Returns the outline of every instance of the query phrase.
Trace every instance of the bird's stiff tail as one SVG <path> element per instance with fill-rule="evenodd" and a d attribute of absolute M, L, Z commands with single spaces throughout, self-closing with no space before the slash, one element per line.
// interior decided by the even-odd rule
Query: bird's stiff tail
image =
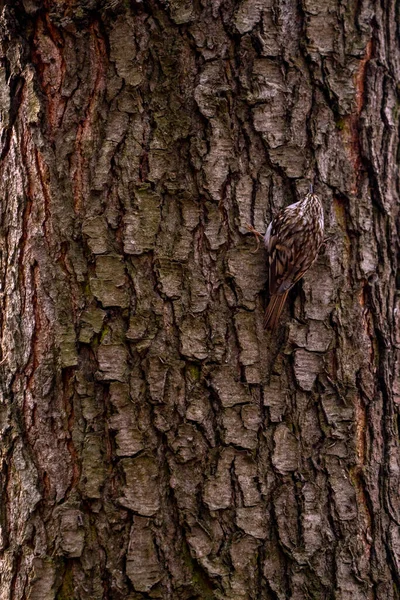
<path fill-rule="evenodd" d="M 264 319 L 264 328 L 266 329 L 275 330 L 288 295 L 288 290 L 282 294 L 272 295 L 270 299 L 269 303 L 266 309 Z"/>

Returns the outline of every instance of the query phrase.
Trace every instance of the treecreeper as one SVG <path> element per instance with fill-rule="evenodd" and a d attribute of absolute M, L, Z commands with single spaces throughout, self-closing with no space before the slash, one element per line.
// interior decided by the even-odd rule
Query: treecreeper
<path fill-rule="evenodd" d="M 273 218 L 266 231 L 265 235 L 261 234 L 252 227 L 248 226 L 249 230 L 258 236 L 262 237 L 268 253 L 269 267 L 269 302 L 265 312 L 264 321 L 264 328 L 274 330 L 276 328 L 290 289 L 301 279 L 317 258 L 321 246 L 324 238 L 324 216 L 321 202 L 310 185 L 310 191 L 303 199 L 284 208 Z"/>

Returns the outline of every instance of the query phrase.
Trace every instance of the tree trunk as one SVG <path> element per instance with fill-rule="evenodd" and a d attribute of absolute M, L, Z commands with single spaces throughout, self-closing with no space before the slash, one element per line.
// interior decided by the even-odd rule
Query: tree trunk
<path fill-rule="evenodd" d="M 400 471 L 398 406 L 400 402 L 399 147 L 399 10 L 394 1 L 234 0 L 57 0 L 2 1 L 0 94 L 1 134 L 1 420 L 0 600 L 145 600 L 396 599 L 400 598 Z M 327 240 L 317 262 L 291 293 L 276 334 L 263 331 L 262 324 L 266 298 L 266 253 L 245 230 L 249 222 L 262 232 L 275 212 L 305 195 L 311 180 L 324 204 Z"/>

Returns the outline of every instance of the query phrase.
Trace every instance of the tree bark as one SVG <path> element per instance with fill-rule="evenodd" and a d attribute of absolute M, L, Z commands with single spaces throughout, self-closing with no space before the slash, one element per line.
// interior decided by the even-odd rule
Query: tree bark
<path fill-rule="evenodd" d="M 136 600 L 150 598 L 190 600 L 400 599 L 399 407 L 400 402 L 399 149 L 399 9 L 395 1 L 233 0 L 106 0 L 8 1 L 1 2 L 0 43 L 1 189 L 1 421 L 0 600 Z M 246 222 L 261 231 L 281 207 L 296 201 L 307 191 L 311 180 L 324 204 L 327 240 L 317 262 L 291 293 L 276 334 L 262 330 L 267 274 L 265 249 L 256 252 Z"/>

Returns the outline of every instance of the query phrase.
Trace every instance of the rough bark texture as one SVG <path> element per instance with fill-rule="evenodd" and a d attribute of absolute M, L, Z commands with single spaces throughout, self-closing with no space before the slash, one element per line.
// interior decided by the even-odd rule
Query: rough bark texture
<path fill-rule="evenodd" d="M 147 1 L 27 0 L 1 2 L 0 114 L 1 118 L 1 405 L 0 600 L 287 599 L 394 599 L 400 597 L 400 465 L 399 444 L 400 364 L 399 185 L 399 7 L 394 0 L 302 0 L 151 0 Z M 302 196 L 313 178 L 324 204 L 328 239 L 316 264 L 292 293 L 276 337 L 262 331 L 266 275 L 265 250 L 253 254 L 254 240 L 245 231 L 246 221 L 262 231 L 273 213 Z"/>

